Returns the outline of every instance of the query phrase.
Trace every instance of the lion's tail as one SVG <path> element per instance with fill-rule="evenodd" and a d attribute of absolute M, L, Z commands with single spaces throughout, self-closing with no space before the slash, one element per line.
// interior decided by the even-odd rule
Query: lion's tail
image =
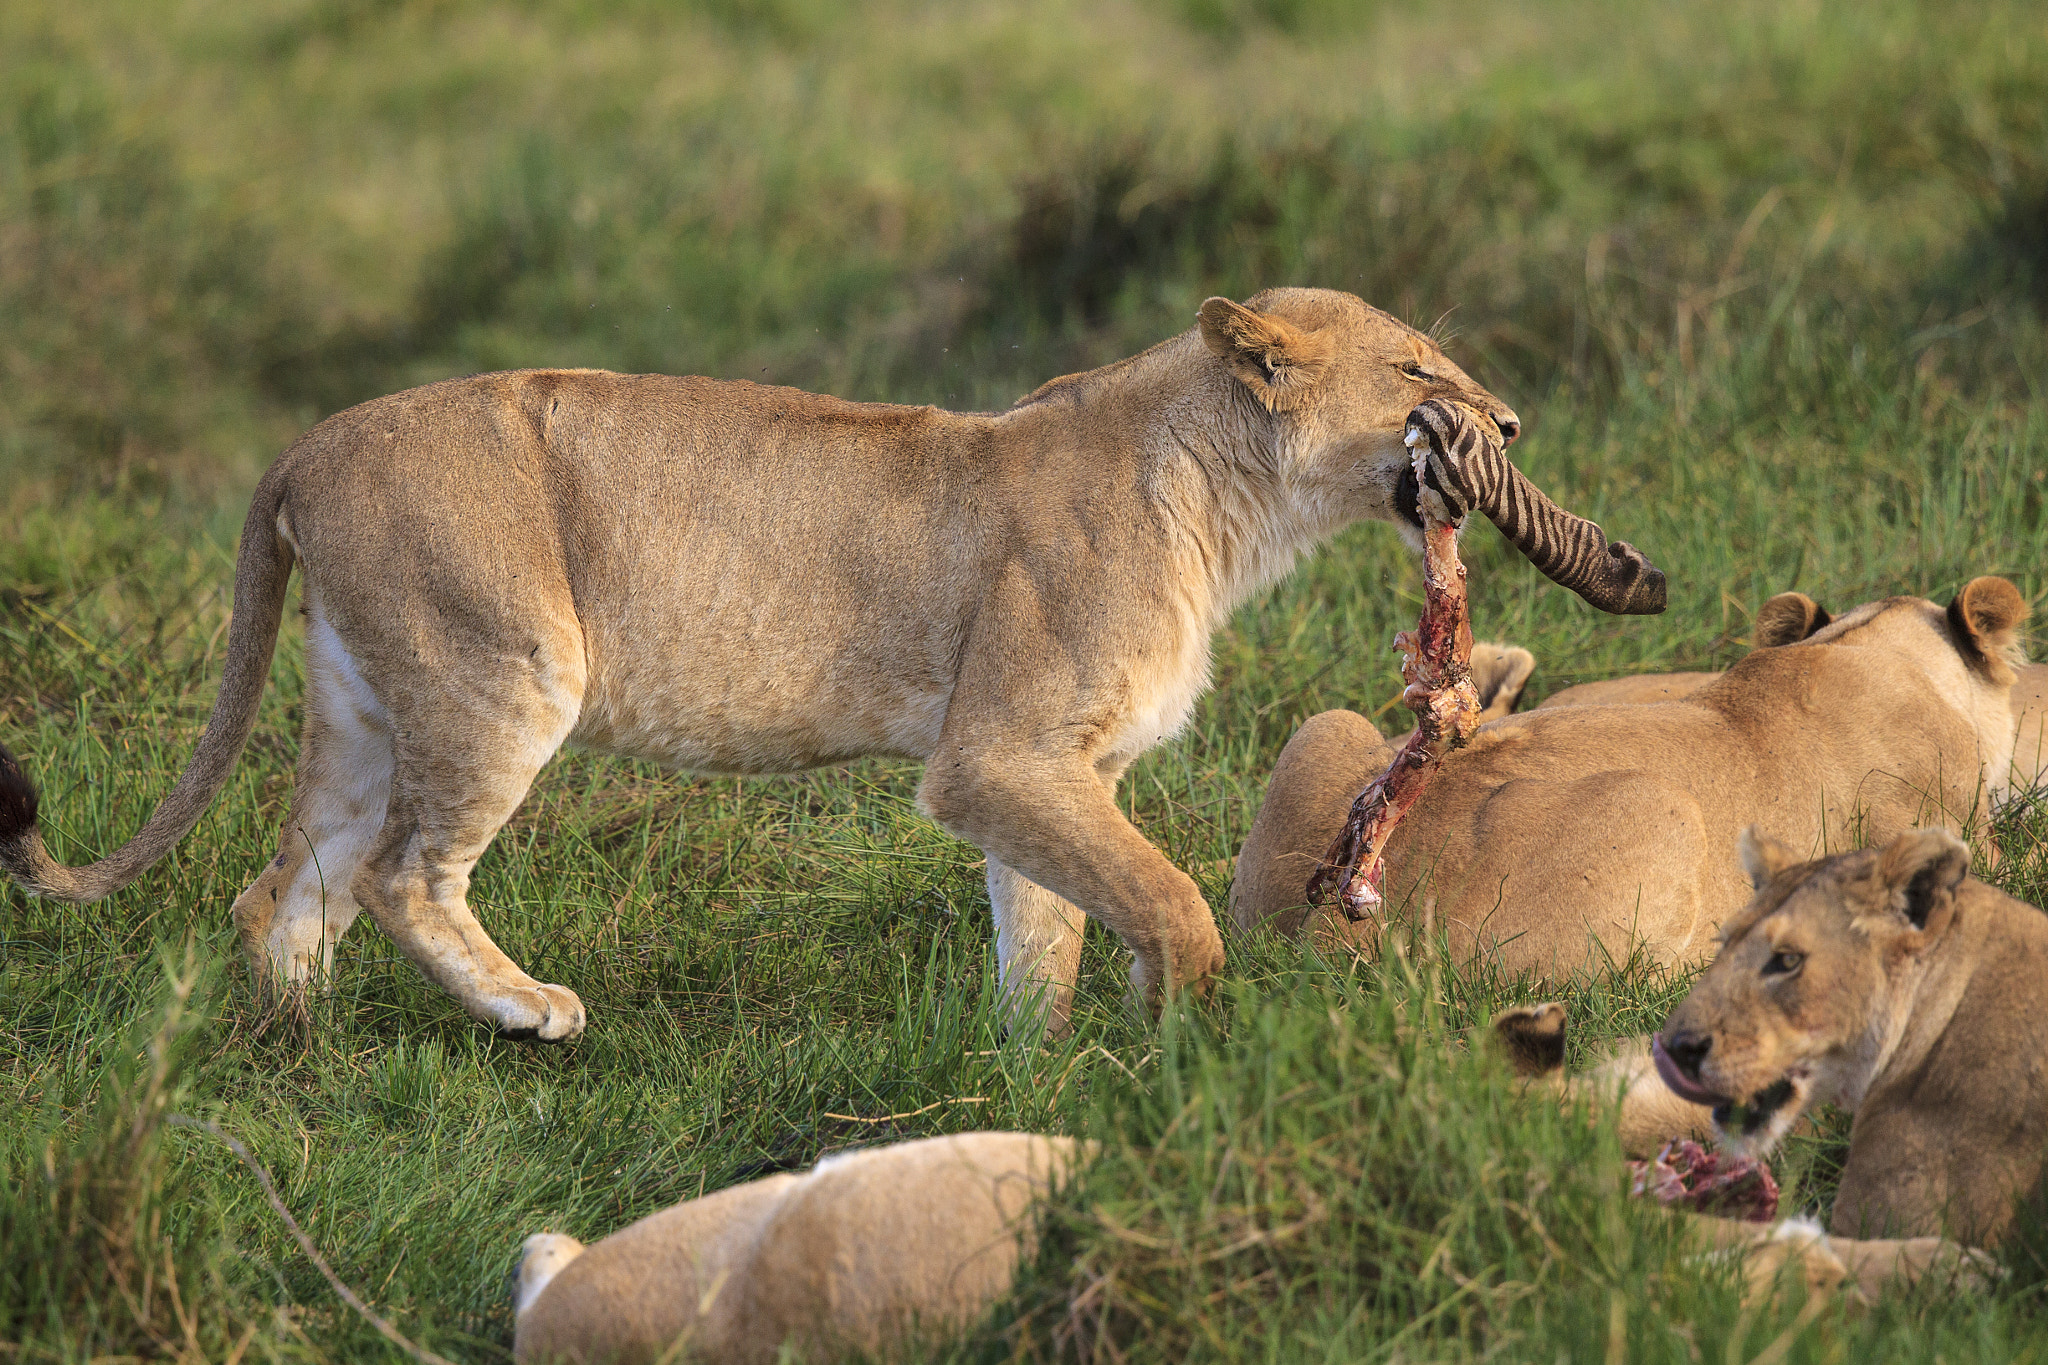
<path fill-rule="evenodd" d="M 211 715 L 191 759 L 172 790 L 140 830 L 110 855 L 83 867 L 68 867 L 51 856 L 38 830 L 38 795 L 13 755 L 0 746 L 0 865 L 31 894 L 74 902 L 98 900 L 126 886 L 169 852 L 194 826 L 222 789 L 252 730 L 268 674 L 295 556 L 276 525 L 285 482 L 275 465 L 258 485 L 242 534 L 236 566 L 235 591 L 224 674 Z"/>

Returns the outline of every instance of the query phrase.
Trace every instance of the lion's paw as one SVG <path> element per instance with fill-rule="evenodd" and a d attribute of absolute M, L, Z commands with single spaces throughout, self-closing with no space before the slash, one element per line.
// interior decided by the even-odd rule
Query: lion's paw
<path fill-rule="evenodd" d="M 507 991 L 487 1002 L 490 1023 L 506 1038 L 554 1043 L 574 1041 L 583 1033 L 587 1016 L 579 997 L 567 988 L 556 984 L 538 984 Z"/>
<path fill-rule="evenodd" d="M 1569 1017 L 1567 1007 L 1557 1001 L 1508 1007 L 1494 1016 L 1487 1037 L 1506 1059 L 1515 1076 L 1527 1078 L 1562 1075 L 1565 1060 Z"/>
<path fill-rule="evenodd" d="M 1213 919 L 1204 914 L 1199 923 L 1188 926 L 1178 937 L 1169 961 L 1165 953 L 1135 953 L 1130 975 L 1132 1003 L 1155 1017 L 1166 998 L 1186 991 L 1196 999 L 1206 999 L 1225 964 L 1223 944 Z"/>

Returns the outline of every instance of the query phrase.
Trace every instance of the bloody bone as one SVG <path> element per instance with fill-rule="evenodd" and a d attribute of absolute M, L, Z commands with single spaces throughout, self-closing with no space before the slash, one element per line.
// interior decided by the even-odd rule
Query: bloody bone
<path fill-rule="evenodd" d="M 1308 902 L 1319 905 L 1331 886 L 1342 880 L 1341 906 L 1352 921 L 1377 915 L 1384 899 L 1382 851 L 1394 828 L 1417 800 L 1446 753 L 1467 743 L 1478 728 L 1481 706 L 1469 671 L 1472 648 L 1465 570 L 1457 555 L 1456 536 L 1462 517 L 1452 519 L 1428 472 L 1429 437 L 1412 418 L 1403 440 L 1412 449 L 1424 527 L 1424 607 L 1416 630 L 1397 633 L 1393 647 L 1403 655 L 1402 672 L 1407 685 L 1400 700 L 1417 715 L 1417 727 L 1388 767 L 1356 798 L 1344 825 L 1306 887 Z M 1499 439 L 1489 419 L 1466 407 L 1483 431 Z"/>

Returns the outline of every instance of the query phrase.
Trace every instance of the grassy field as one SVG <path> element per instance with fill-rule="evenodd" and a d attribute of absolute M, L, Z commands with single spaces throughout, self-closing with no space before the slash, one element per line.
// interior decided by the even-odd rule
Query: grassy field
<path fill-rule="evenodd" d="M 1537 652 L 1534 698 L 1574 681 L 1739 658 L 1758 602 L 1795 587 L 1836 608 L 2000 572 L 2048 603 L 2048 20 L 2026 3 L 1455 4 L 1418 9 L 1328 0 L 1165 0 L 841 7 L 814 0 L 181 3 L 23 0 L 0 9 L 0 740 L 29 760 L 58 856 L 83 862 L 136 829 L 191 750 L 216 683 L 240 504 L 266 460 L 326 411 L 421 380 L 497 366 L 567 363 L 769 379 L 856 396 L 984 408 L 1186 328 L 1202 297 L 1287 282 L 1348 288 L 1426 327 L 1528 422 L 1518 462 L 1563 503 L 1645 548 L 1672 579 L 1666 616 L 1608 619 L 1547 584 L 1488 529 L 1469 536 L 1475 629 Z M 478 870 L 472 899 L 508 953 L 582 994 L 593 1027 L 558 1051 L 503 1043 L 479 1030 L 364 923 L 343 947 L 335 990 L 298 1019 L 262 1018 L 236 964 L 227 905 L 276 849 L 303 683 L 291 621 L 255 739 L 223 798 L 173 857 L 106 903 L 67 908 L 0 890 L 0 1360 L 402 1358 L 333 1299 L 229 1153 L 164 1116 L 212 1117 L 250 1142 L 339 1273 L 415 1338 L 465 1362 L 508 1356 L 507 1274 L 522 1236 L 546 1227 L 590 1238 L 663 1205 L 850 1144 L 987 1126 L 1090 1133 L 1107 1155 L 1050 1215 L 1044 1253 L 996 1320 L 934 1354 L 956 1359 L 1809 1361 L 2019 1359 L 2048 1354 L 2042 1268 L 2020 1251 L 2007 1287 L 1982 1300 L 1905 1294 L 1872 1310 L 1740 1309 L 1726 1272 L 1679 1261 L 1662 1226 L 1623 1198 L 1619 1156 L 1598 1129 L 1514 1099 L 1465 1036 L 1533 984 L 1234 938 L 1218 1001 L 1153 1024 L 1125 1012 L 1123 953 L 1091 933 L 1073 1038 L 1041 1049 L 1004 1043 L 993 1021 L 991 932 L 978 855 L 914 813 L 915 768 L 878 763 L 770 781 L 703 779 L 571 754 L 556 761 Z M 1358 527 L 1237 617 L 1217 643 L 1216 683 L 1187 732 L 1136 767 L 1122 798 L 1143 830 L 1219 904 L 1272 760 L 1303 716 L 1344 704 L 1402 729 L 1390 637 L 1419 607 L 1417 566 L 1389 527 Z M 1635 968 L 1567 986 L 1585 1040 L 1653 1027 L 1684 985 Z M 1838 1120 L 1782 1158 L 1790 1205 L 1825 1207 L 1846 1127 Z M 2014 806 L 1985 836 L 2024 856 L 2048 836 L 2041 804 Z M 2038 902 L 2045 862 L 2008 857 L 1999 875 Z"/>

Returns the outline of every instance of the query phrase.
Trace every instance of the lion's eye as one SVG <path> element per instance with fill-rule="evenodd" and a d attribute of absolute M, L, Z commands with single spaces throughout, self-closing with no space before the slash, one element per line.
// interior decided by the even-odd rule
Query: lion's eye
<path fill-rule="evenodd" d="M 1803 963 L 1805 954 L 1794 951 L 1780 951 L 1773 954 L 1763 967 L 1763 974 L 1767 976 L 1787 974 L 1797 971 Z"/>
<path fill-rule="evenodd" d="M 1435 379 L 1433 375 L 1418 364 L 1410 361 L 1401 365 L 1401 372 L 1408 377 L 1420 381 L 1429 381 Z"/>

